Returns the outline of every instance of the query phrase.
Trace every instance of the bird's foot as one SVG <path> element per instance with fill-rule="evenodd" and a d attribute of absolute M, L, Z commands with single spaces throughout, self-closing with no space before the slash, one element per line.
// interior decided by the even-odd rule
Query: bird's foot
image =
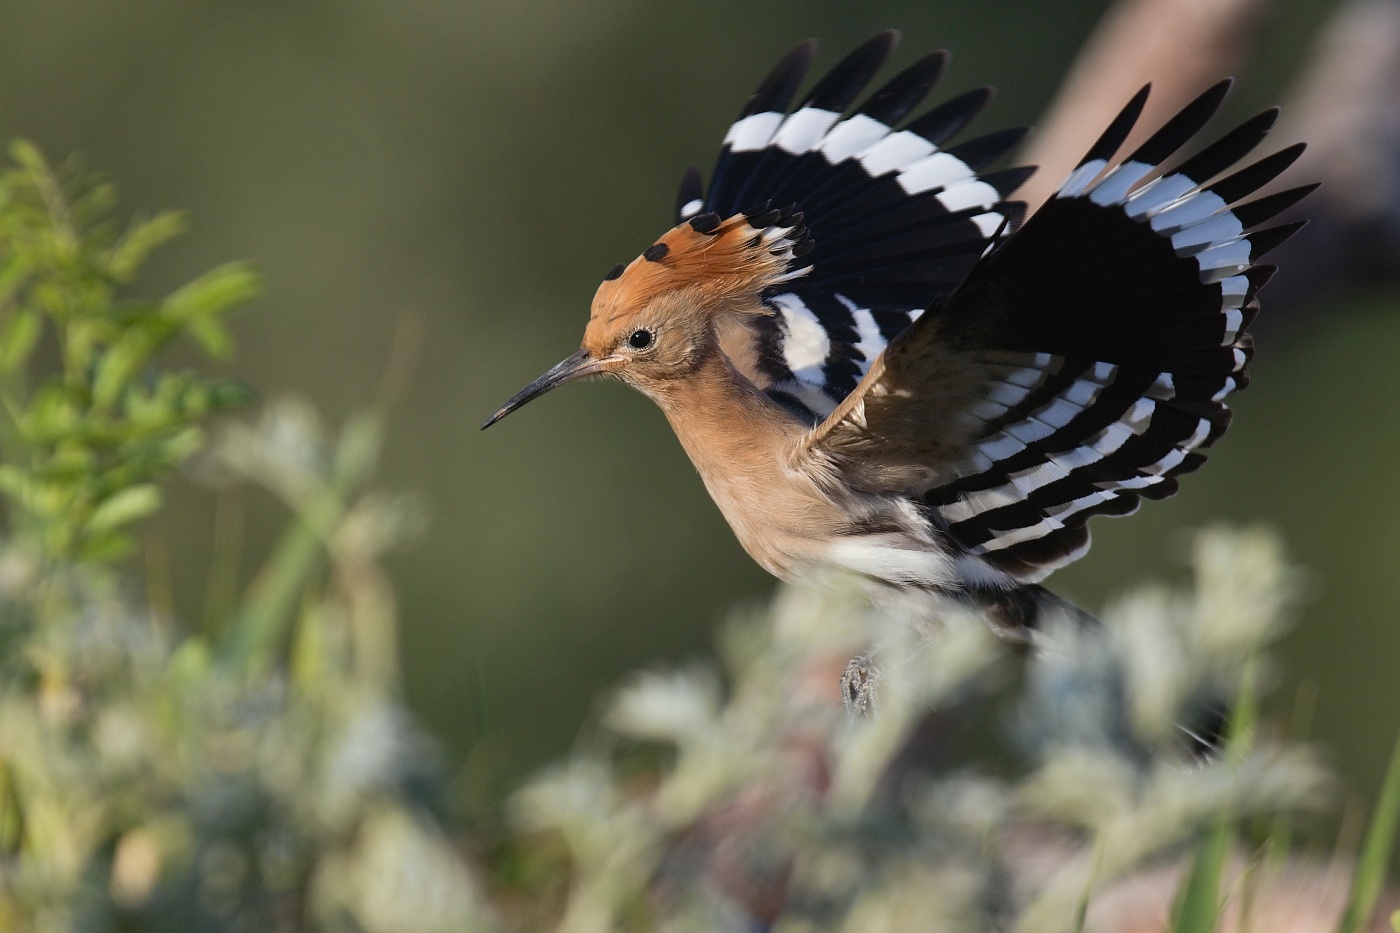
<path fill-rule="evenodd" d="M 841 694 L 846 711 L 852 717 L 869 717 L 874 715 L 876 706 L 876 692 L 880 677 L 879 671 L 870 656 L 858 656 L 849 661 L 840 679 Z"/>

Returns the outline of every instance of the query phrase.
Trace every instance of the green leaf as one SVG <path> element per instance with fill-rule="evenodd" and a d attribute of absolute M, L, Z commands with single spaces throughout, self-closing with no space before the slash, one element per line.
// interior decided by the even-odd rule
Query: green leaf
<path fill-rule="evenodd" d="M 170 436 L 162 445 L 162 452 L 165 458 L 172 464 L 180 463 L 192 456 L 204 446 L 204 431 L 196 426 L 189 426 Z"/>
<path fill-rule="evenodd" d="M 13 159 L 23 168 L 31 172 L 40 172 L 46 175 L 50 174 L 47 163 L 39 149 L 33 143 L 26 139 L 16 139 L 11 142 L 10 151 Z"/>
<path fill-rule="evenodd" d="M 121 559 L 130 554 L 134 546 L 134 541 L 130 536 L 117 532 L 111 532 L 92 537 L 85 538 L 79 550 L 79 557 L 90 563 L 110 563 Z"/>
<path fill-rule="evenodd" d="M 104 352 L 98 360 L 93 386 L 93 398 L 95 407 L 107 409 L 116 402 L 134 375 L 148 361 L 152 349 L 151 342 L 143 332 L 137 331 L 128 335 Z"/>
<path fill-rule="evenodd" d="M 228 351 L 230 342 L 226 332 L 220 322 L 220 317 L 229 310 L 250 300 L 258 294 L 261 286 L 260 277 L 245 263 L 230 263 L 210 271 L 172 293 L 162 304 L 161 312 L 170 320 L 188 329 L 210 355 L 219 357 Z"/>
<path fill-rule="evenodd" d="M 185 214 L 178 212 L 165 212 L 132 227 L 104 256 L 104 263 L 109 274 L 119 281 L 129 281 L 151 251 L 184 232 L 186 225 Z"/>
<path fill-rule="evenodd" d="M 1177 903 L 1172 933 L 1211 933 L 1215 931 L 1222 903 L 1220 892 L 1231 846 L 1234 839 L 1234 819 L 1225 811 L 1219 818 L 1199 847 L 1184 887 Z M 1258 711 L 1258 700 L 1254 686 L 1257 661 L 1251 656 L 1244 663 L 1235 710 L 1229 721 L 1225 744 L 1225 758 L 1236 765 L 1245 758 L 1252 746 Z"/>
<path fill-rule="evenodd" d="M 231 380 L 222 380 L 206 384 L 207 402 L 210 411 L 225 411 L 231 409 L 244 407 L 256 401 L 259 396 L 253 388 L 244 383 Z"/>
<path fill-rule="evenodd" d="M 18 467 L 11 465 L 0 465 L 0 491 L 19 501 L 23 502 L 30 494 L 30 476 Z"/>
<path fill-rule="evenodd" d="M 162 496 L 160 489 L 153 484 L 142 484 L 120 490 L 98 505 L 93 511 L 87 522 L 86 534 L 94 537 L 116 529 L 122 526 L 146 517 L 155 512 L 161 506 Z"/>
<path fill-rule="evenodd" d="M 43 387 L 35 393 L 29 411 L 20 426 L 27 440 L 36 445 L 42 445 L 52 443 L 71 433 L 77 427 L 81 414 L 65 386 L 52 384 Z"/>
<path fill-rule="evenodd" d="M 1340 928 L 1340 933 L 1358 933 L 1364 928 L 1372 914 L 1388 868 L 1400 815 L 1400 737 L 1398 737 L 1390 761 L 1353 880 L 1348 906 Z"/>
<path fill-rule="evenodd" d="M 158 302 L 118 295 L 117 288 L 134 277 L 149 252 L 184 229 L 183 216 L 170 212 L 122 227 L 114 215 L 115 186 L 91 173 L 67 168 L 56 174 L 35 145 L 19 139 L 10 145 L 14 165 L 0 174 L 0 375 L 6 377 L 2 411 L 12 428 L 5 432 L 7 472 L 0 479 L 0 492 L 18 504 L 7 533 L 54 557 L 104 561 L 132 546 L 123 529 L 161 506 L 156 480 L 205 445 L 201 422 L 212 412 L 245 401 L 247 392 L 193 373 L 165 372 L 152 365 L 158 351 L 173 338 L 187 333 L 213 355 L 228 352 L 231 342 L 222 316 L 258 292 L 259 278 L 246 265 L 234 263 L 207 272 Z M 35 347 L 50 331 L 61 357 L 58 372 L 34 370 Z"/>
<path fill-rule="evenodd" d="M 7 761 L 0 759 L 0 853 L 11 854 L 18 849 L 22 831 L 23 811 L 11 769 Z"/>
<path fill-rule="evenodd" d="M 1223 875 L 1233 835 L 1232 825 L 1223 819 L 1214 827 L 1199 848 L 1178 904 L 1172 929 L 1173 933 L 1214 933 L 1221 904 L 1220 893 Z"/>
<path fill-rule="evenodd" d="M 42 331 L 42 320 L 39 314 L 31 309 L 22 309 L 15 313 L 0 332 L 0 372 L 12 373 L 26 363 Z"/>

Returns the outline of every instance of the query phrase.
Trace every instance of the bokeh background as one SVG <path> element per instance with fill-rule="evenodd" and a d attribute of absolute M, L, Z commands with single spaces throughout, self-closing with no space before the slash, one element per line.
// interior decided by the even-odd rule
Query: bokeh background
<path fill-rule="evenodd" d="M 401 599 L 402 657 L 409 703 L 441 741 L 464 801 L 487 802 L 522 774 L 564 751 L 601 692 L 627 670 L 708 653 L 715 628 L 736 606 L 764 599 L 775 586 L 740 550 L 656 409 L 619 385 L 571 386 L 482 435 L 477 426 L 509 394 L 576 347 L 597 280 L 615 263 L 632 257 L 670 223 L 675 184 L 685 164 L 708 164 L 733 114 L 774 60 L 803 37 L 822 39 L 824 66 L 880 28 L 904 30 L 897 66 L 932 48 L 952 48 L 955 61 L 937 96 L 992 83 L 1000 92 L 975 129 L 1034 122 L 1107 4 L 1101 0 L 780 3 L 517 0 L 509 4 L 434 0 L 124 0 L 6 0 L 0 7 L 0 130 L 34 139 L 54 158 L 74 151 L 119 182 L 126 204 L 137 210 L 188 209 L 193 234 L 159 256 L 147 281 L 153 294 L 227 258 L 251 258 L 266 276 L 266 295 L 235 323 L 240 351 L 228 369 L 267 397 L 296 392 L 337 420 L 375 395 L 395 329 L 406 319 L 424 335 L 413 383 L 396 410 L 382 484 L 424 494 L 433 520 L 420 544 L 392 564 Z M 1182 529 L 1217 520 L 1270 523 L 1286 535 L 1311 599 L 1286 647 L 1276 709 L 1316 696 L 1312 732 L 1325 741 L 1354 795 L 1371 794 L 1400 721 L 1400 441 L 1399 292 L 1375 285 L 1324 293 L 1290 309 L 1286 323 L 1262 321 L 1252 389 L 1238 400 L 1236 427 L 1182 494 L 1125 520 L 1098 520 L 1091 555 L 1052 579 L 1055 589 L 1093 608 L 1133 583 L 1178 575 Z M 198 624 L 208 603 L 211 526 L 242 539 L 248 573 L 284 519 L 270 499 L 220 505 L 209 490 L 183 483 L 134 572 L 168 571 L 176 612 Z M 1295 0 L 1273 6 L 1228 108 L 1236 117 L 1285 98 L 1334 3 Z"/>

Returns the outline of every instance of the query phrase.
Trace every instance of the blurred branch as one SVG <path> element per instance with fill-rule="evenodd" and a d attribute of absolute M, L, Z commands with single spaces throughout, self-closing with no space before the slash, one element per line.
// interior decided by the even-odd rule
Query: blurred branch
<path fill-rule="evenodd" d="M 1286 269 L 1268 292 L 1272 311 L 1294 309 L 1330 291 L 1369 284 L 1394 283 L 1400 276 L 1400 4 L 1393 0 L 1352 0 L 1342 5 L 1320 37 L 1291 95 L 1280 132 L 1283 141 L 1304 140 L 1309 146 L 1295 172 L 1301 181 L 1322 181 L 1323 187 L 1279 221 L 1309 218 L 1311 225 L 1269 258 Z"/>
<path fill-rule="evenodd" d="M 224 661 L 236 670 L 265 671 L 272 662 L 276 649 L 284 643 L 297 603 L 302 597 L 308 582 L 323 561 L 330 531 L 343 521 L 346 502 L 356 496 L 375 468 L 383 424 L 383 413 L 375 409 L 355 416 L 344 430 L 329 481 L 323 486 L 318 485 L 310 496 L 293 504 L 296 517 L 250 586 L 247 598 L 233 619 L 220 653 Z"/>
<path fill-rule="evenodd" d="M 1282 135 L 1307 141 L 1309 147 L 1302 160 L 1306 173 L 1326 182 L 1320 197 L 1339 220 L 1363 224 L 1400 211 L 1400 79 L 1400 4 L 1392 0 L 1354 0 L 1342 6 L 1316 44 L 1313 56 L 1291 95 Z"/>
<path fill-rule="evenodd" d="M 407 386 L 421 347 L 421 322 L 413 315 L 404 315 L 397 321 L 385 374 L 373 407 L 353 417 L 342 432 L 327 480 L 306 482 L 297 490 L 282 491 L 296 518 L 252 583 L 247 596 L 226 634 L 221 655 L 235 669 L 267 670 L 277 650 L 284 643 L 298 601 L 329 550 L 334 549 L 333 531 L 344 523 L 348 503 L 358 496 L 377 465 L 388 413 Z"/>
<path fill-rule="evenodd" d="M 1088 40 L 1020 160 L 1040 169 L 1017 193 L 1033 210 L 1046 200 L 1079 161 L 1093 141 L 1139 87 L 1151 81 L 1154 89 L 1144 112 L 1123 150 L 1128 151 L 1204 88 L 1237 69 L 1267 6 L 1267 0 L 1132 0 L 1113 7 Z"/>
<path fill-rule="evenodd" d="M 1286 270 L 1269 289 L 1262 324 L 1265 330 L 1324 293 L 1374 282 L 1394 282 L 1400 275 L 1400 3 L 1395 0 L 1351 0 L 1342 4 L 1318 40 L 1291 93 L 1273 149 L 1300 139 L 1310 146 L 1298 166 L 1272 188 L 1321 180 L 1323 189 L 1274 221 L 1311 220 L 1310 227 L 1268 257 Z M 1268 0 L 1130 0 L 1111 9 L 1086 45 L 1022 158 L 1041 169 L 1018 193 L 1030 206 L 1038 206 L 1049 196 L 1136 88 L 1151 81 L 1154 89 L 1144 114 L 1122 151 L 1127 151 L 1207 85 L 1239 69 L 1270 7 Z"/>

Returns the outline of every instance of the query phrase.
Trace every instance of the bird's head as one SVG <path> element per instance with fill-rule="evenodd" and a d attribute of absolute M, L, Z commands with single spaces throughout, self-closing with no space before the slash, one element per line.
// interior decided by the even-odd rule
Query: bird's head
<path fill-rule="evenodd" d="M 482 427 L 487 427 L 550 389 L 586 375 L 614 376 L 654 397 L 670 383 L 695 372 L 708 355 L 719 351 L 729 329 L 743 326 L 747 317 L 774 313 L 761 301 L 764 289 L 806 273 L 801 259 L 813 246 L 799 215 L 773 209 L 722 220 L 713 213 L 701 214 L 675 227 L 629 264 L 615 266 L 597 290 L 580 350 L 549 370 L 507 402 Z"/>

